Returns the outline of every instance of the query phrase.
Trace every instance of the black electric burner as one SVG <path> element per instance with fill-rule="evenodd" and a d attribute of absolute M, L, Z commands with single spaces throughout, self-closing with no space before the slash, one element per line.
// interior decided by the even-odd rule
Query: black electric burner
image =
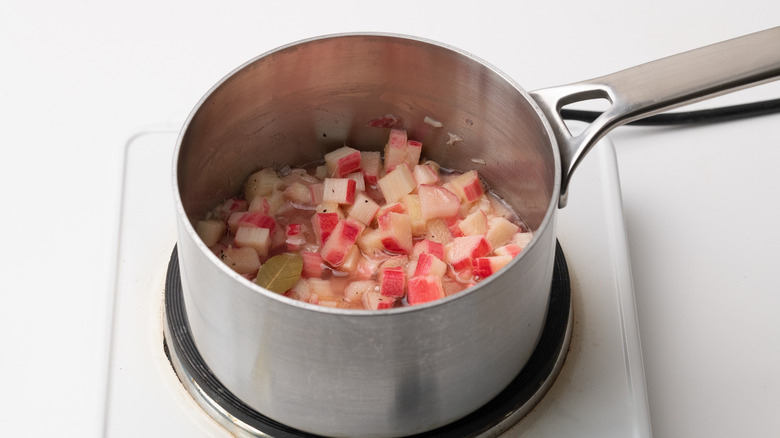
<path fill-rule="evenodd" d="M 567 263 L 559 243 L 557 243 L 550 301 L 545 325 L 538 344 L 527 364 L 505 390 L 479 409 L 467 416 L 446 426 L 413 436 L 418 437 L 460 437 L 497 436 L 509 429 L 534 408 L 555 380 L 564 362 L 571 335 L 571 293 Z M 191 337 L 183 297 L 177 254 L 175 247 L 169 262 L 165 287 L 164 301 L 165 309 L 165 327 L 164 348 L 181 382 L 204 410 L 229 431 L 243 435 L 284 438 L 319 436 L 283 425 L 252 409 L 224 387 L 203 361 Z"/>

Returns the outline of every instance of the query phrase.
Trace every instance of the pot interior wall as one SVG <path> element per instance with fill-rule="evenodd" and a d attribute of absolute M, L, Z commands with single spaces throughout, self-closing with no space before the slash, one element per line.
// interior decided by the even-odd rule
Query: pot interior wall
<path fill-rule="evenodd" d="M 477 169 L 487 184 L 510 203 L 534 231 L 539 227 L 556 193 L 555 156 L 548 132 L 527 95 L 510 80 L 467 55 L 449 48 L 416 40 L 384 36 L 347 35 L 311 41 L 279 49 L 250 62 L 222 81 L 195 110 L 181 140 L 177 173 L 181 199 L 190 221 L 200 217 L 218 202 L 239 192 L 245 178 L 260 167 L 304 164 L 320 160 L 325 153 L 345 144 L 360 150 L 383 150 L 388 130 L 370 126 L 372 120 L 388 115 L 397 116 L 412 139 L 423 141 L 424 155 L 446 167 L 461 170 Z M 424 121 L 427 116 L 442 123 L 440 128 Z"/>

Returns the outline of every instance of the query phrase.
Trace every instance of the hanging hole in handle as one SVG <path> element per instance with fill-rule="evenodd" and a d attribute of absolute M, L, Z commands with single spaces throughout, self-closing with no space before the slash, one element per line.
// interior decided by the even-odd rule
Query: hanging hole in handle
<path fill-rule="evenodd" d="M 562 111 L 566 110 L 577 111 L 588 111 L 602 113 L 608 110 L 612 105 L 612 101 L 606 97 L 600 97 L 583 100 L 579 100 L 575 102 L 563 105 L 559 110 L 559 114 L 560 114 L 564 124 L 572 137 L 576 137 L 580 134 L 587 128 L 587 124 L 581 121 L 577 121 L 573 119 L 568 119 L 564 117 Z"/>
<path fill-rule="evenodd" d="M 581 123 L 571 124 L 569 120 L 564 119 L 560 112 L 564 109 L 571 110 L 584 110 L 595 111 L 602 113 L 609 109 L 612 105 L 613 101 L 606 89 L 591 89 L 580 92 L 573 93 L 563 97 L 558 103 L 556 110 L 563 121 L 564 125 L 569 132 L 570 136 L 575 137 L 582 133 L 588 126 Z"/>

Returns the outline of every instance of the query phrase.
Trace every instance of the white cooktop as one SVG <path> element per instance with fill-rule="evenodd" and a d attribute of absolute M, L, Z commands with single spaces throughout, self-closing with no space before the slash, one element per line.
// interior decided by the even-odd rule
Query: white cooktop
<path fill-rule="evenodd" d="M 597 145 L 573 176 L 568 206 L 559 213 L 558 236 L 567 260 L 572 288 L 574 323 L 570 350 L 559 377 L 536 408 L 502 437 L 542 436 L 617 437 L 651 437 L 651 432 L 644 373 L 615 153 L 608 140 Z M 162 304 L 165 273 L 176 240 L 171 188 L 172 153 L 177 133 L 169 131 L 139 133 L 130 139 L 126 147 L 114 307 L 114 315 L 104 436 L 109 438 L 130 437 L 165 437 L 218 438 L 231 436 L 198 406 L 177 379 L 163 351 Z"/>

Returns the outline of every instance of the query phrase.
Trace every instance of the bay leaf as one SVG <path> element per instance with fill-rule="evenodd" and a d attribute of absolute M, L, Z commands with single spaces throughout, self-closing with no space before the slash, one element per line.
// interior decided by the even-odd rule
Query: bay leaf
<path fill-rule="evenodd" d="M 260 268 L 255 281 L 258 285 L 274 292 L 282 294 L 291 288 L 297 283 L 301 276 L 303 264 L 302 255 L 287 253 L 274 256 L 267 260 Z"/>

